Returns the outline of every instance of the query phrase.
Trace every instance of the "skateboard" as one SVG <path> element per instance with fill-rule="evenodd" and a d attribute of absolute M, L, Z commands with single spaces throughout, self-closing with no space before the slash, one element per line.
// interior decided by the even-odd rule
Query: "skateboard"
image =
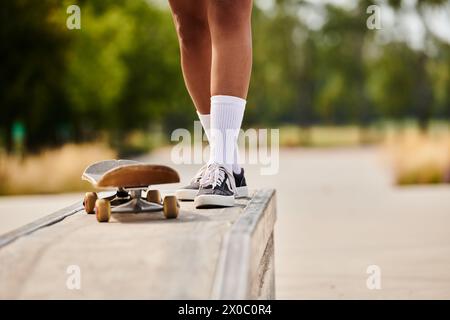
<path fill-rule="evenodd" d="M 103 189 L 116 190 L 115 194 L 103 198 L 99 198 L 96 192 L 87 192 L 84 198 L 83 205 L 87 214 L 96 214 L 96 217 L 99 222 L 109 222 L 112 213 L 137 213 L 163 211 L 164 215 L 167 219 L 173 219 L 178 217 L 179 209 L 179 205 L 176 196 L 166 196 L 162 199 L 159 191 L 149 189 L 149 185 L 172 183 L 176 183 L 180 180 L 177 172 L 168 166 L 148 164 L 130 160 L 106 160 L 98 162 L 92 164 L 86 168 L 82 175 L 82 180 L 88 181 L 97 189 Z M 142 196 L 143 191 L 148 191 L 145 200 Z"/>

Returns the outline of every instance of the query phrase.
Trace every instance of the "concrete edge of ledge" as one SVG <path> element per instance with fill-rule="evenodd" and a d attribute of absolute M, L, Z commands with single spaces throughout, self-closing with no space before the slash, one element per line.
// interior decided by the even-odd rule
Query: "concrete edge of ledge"
<path fill-rule="evenodd" d="M 21 237 L 25 236 L 38 230 L 45 227 L 50 226 L 61 221 L 70 216 L 84 209 L 82 201 L 79 201 L 69 206 L 55 212 L 38 219 L 22 226 L 4 234 L 0 234 L 0 249 Z M 106 197 L 111 195 L 111 191 L 102 191 L 98 193 L 100 198 Z"/>
<path fill-rule="evenodd" d="M 276 193 L 274 189 L 261 189 L 256 191 L 243 212 L 224 237 L 220 253 L 211 295 L 212 299 L 226 300 L 247 299 L 257 299 L 261 298 L 274 299 L 275 295 L 274 281 L 273 248 L 273 231 L 276 218 Z M 271 280 L 264 284 L 265 275 L 260 275 L 261 265 L 265 264 L 268 260 L 272 262 L 271 271 L 264 267 L 264 270 L 271 273 Z M 263 285 L 271 287 L 263 290 L 269 293 L 265 297 L 261 297 L 260 292 Z M 269 254 L 269 258 L 264 256 Z"/>
<path fill-rule="evenodd" d="M 11 243 L 19 238 L 34 232 L 42 228 L 52 225 L 61 221 L 67 217 L 72 215 L 84 209 L 81 202 L 77 202 L 69 206 L 31 222 L 11 231 L 4 234 L 0 236 L 0 248 L 1 248 Z"/>

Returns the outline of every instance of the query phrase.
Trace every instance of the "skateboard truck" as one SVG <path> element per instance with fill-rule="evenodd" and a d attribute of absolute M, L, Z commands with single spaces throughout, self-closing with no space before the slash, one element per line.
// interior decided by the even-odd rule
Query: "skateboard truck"
<path fill-rule="evenodd" d="M 141 189 L 136 190 L 130 190 L 129 194 L 125 191 L 126 197 L 122 197 L 124 191 L 118 190 L 117 194 L 115 199 L 111 200 L 112 203 L 114 200 L 123 201 L 123 199 L 128 199 L 126 202 L 112 207 L 111 209 L 111 213 L 133 213 L 150 212 L 159 211 L 163 210 L 163 206 L 159 203 L 155 203 L 144 200 L 141 195 Z M 123 192 L 120 195 L 119 192 Z"/>

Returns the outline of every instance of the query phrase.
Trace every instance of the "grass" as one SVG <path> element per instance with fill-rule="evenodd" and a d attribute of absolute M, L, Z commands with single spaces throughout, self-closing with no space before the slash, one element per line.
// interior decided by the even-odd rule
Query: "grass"
<path fill-rule="evenodd" d="M 315 126 L 304 128 L 296 126 L 282 126 L 280 129 L 280 146 L 285 147 L 325 147 L 333 147 L 356 146 L 375 143 L 383 140 L 383 132 L 376 127 L 364 128 L 348 125 L 350 126 Z"/>
<path fill-rule="evenodd" d="M 97 143 L 92 144 L 83 144 L 79 145 L 69 144 L 61 148 L 52 150 L 48 150 L 36 155 L 29 156 L 23 159 L 18 157 L 4 154 L 0 156 L 0 195 L 54 193 L 83 190 L 85 190 L 88 186 L 87 182 L 81 181 L 81 175 L 85 168 L 92 162 L 107 159 L 116 158 L 116 153 L 103 144 Z"/>
<path fill-rule="evenodd" d="M 448 127 L 440 130 L 431 130 L 425 133 L 413 128 L 407 129 L 400 133 L 392 132 L 387 135 L 384 145 L 385 149 L 394 169 L 396 183 L 400 185 L 421 184 L 450 183 L 450 131 Z"/>

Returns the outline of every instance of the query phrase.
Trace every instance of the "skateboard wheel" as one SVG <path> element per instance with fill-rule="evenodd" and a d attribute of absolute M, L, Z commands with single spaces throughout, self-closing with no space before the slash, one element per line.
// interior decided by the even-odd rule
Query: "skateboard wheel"
<path fill-rule="evenodd" d="M 177 200 L 176 196 L 166 196 L 164 199 L 163 204 L 163 208 L 164 216 L 168 219 L 176 219 L 179 213 L 179 204 Z"/>
<path fill-rule="evenodd" d="M 94 192 L 87 192 L 85 195 L 83 203 L 84 208 L 86 212 L 86 213 L 91 214 L 95 213 L 94 212 L 96 200 L 98 199 L 97 194 Z"/>
<path fill-rule="evenodd" d="M 148 190 L 146 199 L 147 199 L 148 202 L 156 203 L 161 204 L 162 202 L 161 196 L 159 190 Z"/>
<path fill-rule="evenodd" d="M 108 222 L 110 218 L 111 214 L 111 206 L 109 201 L 105 199 L 98 199 L 95 203 L 95 211 L 98 222 Z"/>

